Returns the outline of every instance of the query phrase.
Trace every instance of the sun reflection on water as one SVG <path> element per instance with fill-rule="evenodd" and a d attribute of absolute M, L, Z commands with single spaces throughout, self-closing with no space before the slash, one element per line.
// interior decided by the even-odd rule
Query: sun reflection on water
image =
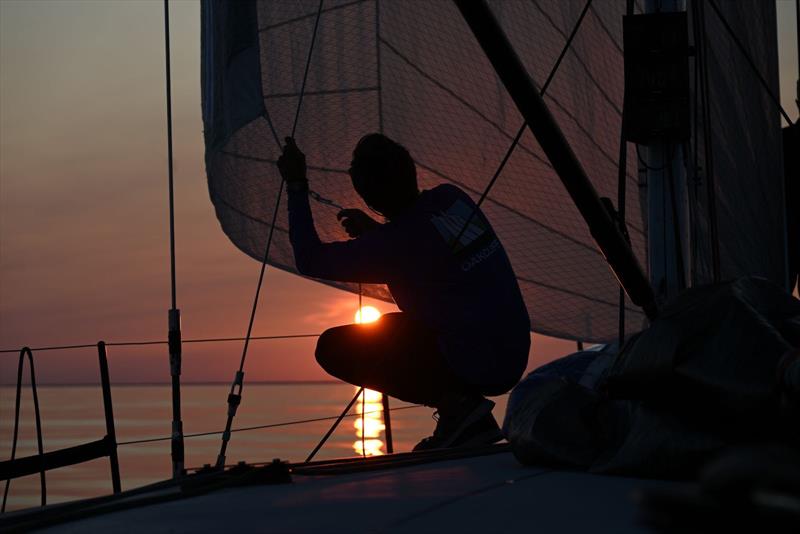
<path fill-rule="evenodd" d="M 356 408 L 358 416 L 353 423 L 357 440 L 353 442 L 353 449 L 359 456 L 375 456 L 385 454 L 384 443 L 381 438 L 385 428 L 383 420 L 383 398 L 380 392 L 364 388 L 363 394 L 359 397 Z M 361 324 L 377 321 L 381 315 L 380 311 L 372 306 L 363 306 L 355 313 L 355 322 Z"/>
<path fill-rule="evenodd" d="M 359 416 L 355 418 L 354 424 L 355 434 L 358 439 L 353 442 L 353 449 L 358 455 L 375 456 L 385 454 L 384 443 L 381 438 L 385 428 L 383 421 L 382 393 L 365 388 L 363 395 L 359 397 L 356 409 Z"/>

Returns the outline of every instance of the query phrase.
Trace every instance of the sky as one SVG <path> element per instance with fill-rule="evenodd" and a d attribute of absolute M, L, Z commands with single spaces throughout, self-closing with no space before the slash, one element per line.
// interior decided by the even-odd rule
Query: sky
<path fill-rule="evenodd" d="M 164 84 L 163 5 L 160 0 L 0 0 L 0 348 L 165 339 L 169 301 L 166 126 Z M 171 0 L 178 307 L 182 310 L 184 339 L 244 336 L 260 265 L 237 250 L 220 229 L 206 189 L 200 109 L 199 1 Z M 313 334 L 353 320 L 358 297 L 268 267 L 253 335 Z M 328 378 L 313 359 L 314 339 L 253 342 L 247 359 L 247 380 L 323 380 Z M 184 381 L 231 381 L 241 355 L 242 343 L 184 345 Z M 110 348 L 112 382 L 164 382 L 169 380 L 166 347 Z M 97 381 L 96 353 L 90 349 L 36 353 L 37 379 L 43 383 L 81 383 Z M 798 115 L 794 101 L 797 66 L 794 0 L 777 0 L 782 102 L 794 119 Z M 574 343 L 534 335 L 530 369 L 574 349 Z M 0 383 L 15 382 L 16 354 L 0 354 Z M 391 312 L 392 305 L 367 299 L 366 303 Z"/>

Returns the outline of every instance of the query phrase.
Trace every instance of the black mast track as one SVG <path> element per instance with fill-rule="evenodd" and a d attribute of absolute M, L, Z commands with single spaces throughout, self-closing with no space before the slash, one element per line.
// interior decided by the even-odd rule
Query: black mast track
<path fill-rule="evenodd" d="M 453 0 L 457 7 L 546 155 L 590 229 L 591 234 L 620 283 L 634 303 L 642 308 L 650 319 L 654 319 L 658 313 L 655 295 L 645 273 L 627 242 L 601 200 L 530 77 L 485 0 Z"/>

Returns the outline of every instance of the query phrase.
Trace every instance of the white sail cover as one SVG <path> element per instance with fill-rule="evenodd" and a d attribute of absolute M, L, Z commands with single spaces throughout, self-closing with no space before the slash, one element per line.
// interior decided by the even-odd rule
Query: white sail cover
<path fill-rule="evenodd" d="M 203 1 L 203 108 L 209 193 L 224 231 L 239 249 L 262 261 L 281 180 L 274 163 L 280 154 L 279 141 L 290 134 L 297 119 L 295 138 L 307 157 L 315 223 L 323 242 L 348 238 L 335 218 L 339 206 L 366 209 L 352 188 L 347 171 L 355 143 L 366 133 L 381 132 L 406 146 L 416 162 L 421 188 L 430 188 L 442 183 L 456 184 L 477 199 L 486 186 L 523 121 L 508 94 L 451 0 L 324 0 L 312 52 L 308 57 L 320 1 Z M 617 331 L 619 287 L 572 202 L 532 135 L 527 131 L 482 207 L 509 253 L 536 332 L 564 338 L 598 341 L 614 338 Z M 600 195 L 616 199 L 623 81 L 622 22 L 626 1 L 594 0 L 545 95 L 546 102 Z M 533 79 L 542 86 L 585 6 L 585 0 L 504 0 L 490 4 Z M 633 248 L 642 265 L 647 261 L 635 155 L 632 146 L 628 154 L 627 217 Z M 285 197 L 278 208 L 269 264 L 296 273 L 287 231 Z M 628 332 L 641 327 L 643 315 L 628 303 Z M 364 286 L 364 294 L 390 300 L 385 286 Z M 298 104 L 307 63 L 307 83 L 298 115 Z M 321 281 L 353 291 L 353 285 Z"/>

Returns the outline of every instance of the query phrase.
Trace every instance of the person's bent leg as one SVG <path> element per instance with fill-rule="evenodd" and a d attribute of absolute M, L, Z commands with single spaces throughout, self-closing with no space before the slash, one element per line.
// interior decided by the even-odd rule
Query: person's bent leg
<path fill-rule="evenodd" d="M 436 335 L 422 324 L 401 313 L 386 314 L 376 323 L 347 325 L 330 329 L 321 336 L 317 346 L 316 356 L 319 363 L 330 374 L 355 385 L 366 387 L 405 401 L 435 407 L 440 415 L 433 435 L 421 441 L 413 450 L 490 444 L 502 438 L 502 433 L 491 413 L 494 403 L 483 397 L 476 389 L 465 384 L 451 369 L 440 349 Z"/>
<path fill-rule="evenodd" d="M 461 395 L 468 389 L 449 368 L 440 351 L 435 334 L 418 322 L 401 313 L 389 313 L 374 323 L 345 325 L 329 329 L 321 335 L 317 345 L 316 354 L 317 361 L 329 374 L 352 384 L 373 389 L 407 402 L 437 407 L 444 401 L 456 395 Z"/>

